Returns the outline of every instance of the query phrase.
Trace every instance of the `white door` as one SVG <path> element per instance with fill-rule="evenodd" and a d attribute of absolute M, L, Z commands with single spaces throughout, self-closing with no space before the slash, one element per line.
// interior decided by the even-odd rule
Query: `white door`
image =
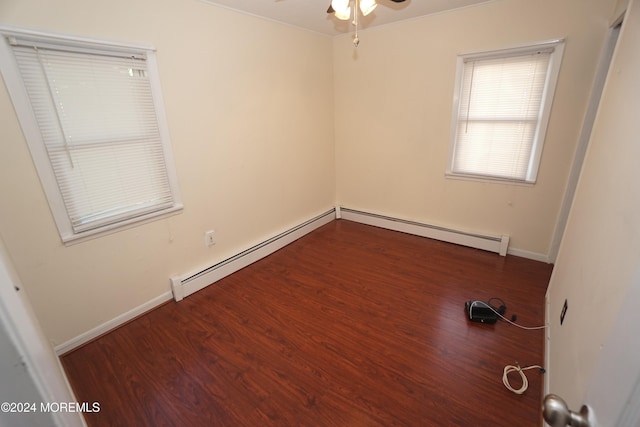
<path fill-rule="evenodd" d="M 640 49 L 640 0 L 630 0 L 594 124 L 589 146 L 548 291 L 547 320 L 549 324 L 547 347 L 547 374 L 544 391 L 561 396 L 572 410 L 579 411 L 583 403 L 591 407 L 599 426 L 635 427 L 639 425 L 640 336 Z M 568 308 L 561 324 L 560 317 L 565 300 Z"/>
<path fill-rule="evenodd" d="M 57 411 L 57 404 L 76 401 L 74 397 L 59 362 L 52 349 L 43 336 L 13 267 L 0 236 L 0 406 L 0 427 L 29 427 L 42 426 L 79 427 L 86 426 L 84 419 L 79 412 Z M 42 407 L 41 403 L 53 405 Z"/>
<path fill-rule="evenodd" d="M 24 427 L 49 426 L 53 424 L 51 414 L 40 412 L 42 399 L 34 381 L 23 363 L 21 356 L 4 325 L 0 321 L 0 400 L 2 407 L 0 411 L 0 427 Z"/>
<path fill-rule="evenodd" d="M 640 301 L 640 274 L 636 274 L 625 297 L 622 307 L 602 351 L 602 355 L 597 366 L 586 395 L 585 402 L 592 408 L 598 422 L 601 426 L 632 427 L 640 427 L 640 312 L 638 305 Z"/>

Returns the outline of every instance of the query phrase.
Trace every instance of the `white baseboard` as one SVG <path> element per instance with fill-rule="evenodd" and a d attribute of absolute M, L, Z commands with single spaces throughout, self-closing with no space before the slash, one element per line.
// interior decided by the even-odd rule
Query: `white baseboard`
<path fill-rule="evenodd" d="M 403 232 L 456 244 L 498 253 L 504 257 L 507 253 L 509 241 L 509 236 L 505 235 L 498 236 L 494 235 L 486 235 L 451 229 L 413 221 L 396 218 L 379 214 L 354 210 L 349 208 L 341 207 L 338 212 L 340 218 L 388 229 Z"/>
<path fill-rule="evenodd" d="M 54 347 L 56 355 L 62 355 L 110 331 L 144 313 L 172 299 L 179 301 L 185 297 L 259 260 L 318 228 L 336 219 L 344 219 L 434 239 L 490 251 L 503 255 L 510 254 L 540 261 L 548 262 L 548 258 L 543 255 L 508 247 L 509 236 L 486 236 L 458 231 L 376 214 L 364 212 L 342 207 L 336 207 L 294 227 L 284 231 L 225 260 L 196 272 L 170 278 L 172 290 L 161 295 L 88 331 Z"/>
<path fill-rule="evenodd" d="M 171 300 L 172 296 L 171 292 L 166 292 L 149 301 L 100 325 L 61 344 L 54 347 L 55 353 L 59 356 L 68 352 L 114 329 L 164 303 Z"/>
<path fill-rule="evenodd" d="M 334 220 L 336 216 L 334 208 L 307 221 L 280 233 L 237 254 L 225 260 L 200 270 L 196 272 L 170 278 L 174 300 L 180 301 L 185 297 L 204 288 L 217 281 L 259 260 L 289 244 L 312 231 Z"/>
<path fill-rule="evenodd" d="M 335 219 L 335 208 L 328 211 L 297 226 L 285 231 L 218 264 L 214 274 L 203 274 L 198 276 L 198 280 L 183 287 L 175 286 L 173 277 L 172 282 L 173 292 L 169 291 L 162 294 L 141 305 L 65 342 L 54 347 L 55 353 L 59 356 L 73 350 L 90 341 L 112 330 L 166 302 L 176 298 L 175 294 L 182 292 L 182 298 L 212 283 L 217 280 L 246 266 L 281 248 L 317 228 Z"/>
<path fill-rule="evenodd" d="M 549 256 L 539 253 L 524 250 L 515 248 L 509 248 L 507 253 L 516 256 L 533 260 L 547 263 L 551 263 Z"/>

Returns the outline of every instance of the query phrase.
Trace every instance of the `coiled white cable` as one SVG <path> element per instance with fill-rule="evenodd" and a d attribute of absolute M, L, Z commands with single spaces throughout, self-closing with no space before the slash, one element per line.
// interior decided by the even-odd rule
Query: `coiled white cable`
<path fill-rule="evenodd" d="M 532 369 L 537 368 L 543 373 L 545 372 L 544 368 L 538 365 L 533 365 L 521 368 L 516 361 L 516 366 L 510 365 L 505 366 L 503 373 L 503 383 L 507 389 L 517 394 L 523 394 L 528 387 L 528 380 L 526 376 L 523 371 Z M 508 373 L 515 371 L 519 373 L 522 380 L 522 384 L 520 388 L 516 389 L 510 385 L 508 378 Z"/>

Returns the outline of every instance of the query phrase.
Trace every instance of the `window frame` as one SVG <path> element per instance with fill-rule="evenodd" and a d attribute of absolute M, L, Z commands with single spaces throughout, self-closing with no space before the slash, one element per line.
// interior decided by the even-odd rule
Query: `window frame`
<path fill-rule="evenodd" d="M 24 29 L 24 28 L 0 25 L 0 69 L 23 132 L 48 203 L 62 241 L 66 245 L 77 243 L 180 213 L 183 207 L 169 135 L 156 60 L 154 47 L 146 44 L 116 42 Z M 41 45 L 69 48 L 77 51 L 96 52 L 111 52 L 121 54 L 143 54 L 146 58 L 147 70 L 166 168 L 167 177 L 173 201 L 170 207 L 84 231 L 74 232 L 48 155 L 46 147 L 10 43 L 12 38 L 32 41 Z"/>
<path fill-rule="evenodd" d="M 551 40 L 503 49 L 462 54 L 457 56 L 450 136 L 448 151 L 447 165 L 444 177 L 456 179 L 497 182 L 521 185 L 532 185 L 536 183 L 552 106 L 564 50 L 565 38 Z M 473 60 L 494 59 L 502 57 L 512 57 L 527 54 L 546 49 L 553 49 L 550 55 L 548 69 L 534 138 L 526 177 L 522 179 L 503 177 L 487 174 L 472 174 L 455 171 L 454 167 L 456 148 L 461 94 L 464 83 L 464 65 L 466 61 Z"/>

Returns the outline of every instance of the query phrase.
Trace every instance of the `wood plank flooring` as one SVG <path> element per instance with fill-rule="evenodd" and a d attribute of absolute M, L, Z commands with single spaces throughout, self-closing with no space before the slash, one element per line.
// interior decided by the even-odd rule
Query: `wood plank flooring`
<path fill-rule="evenodd" d="M 337 219 L 262 260 L 176 303 L 171 302 L 60 358 L 79 401 L 100 403 L 101 412 L 84 414 L 89 426 L 507 426 L 540 426 L 542 374 L 535 370 L 526 371 L 530 386 L 521 396 L 508 391 L 502 383 L 503 366 L 543 364 L 543 330 L 526 331 L 501 321 L 492 326 L 466 321 L 464 301 L 500 297 L 506 302 L 508 317 L 515 313 L 519 324 L 530 326 L 543 324 L 544 295 L 553 267 L 548 264 L 481 251 Z M 513 387 L 521 387 L 518 373 L 509 376 Z"/>

